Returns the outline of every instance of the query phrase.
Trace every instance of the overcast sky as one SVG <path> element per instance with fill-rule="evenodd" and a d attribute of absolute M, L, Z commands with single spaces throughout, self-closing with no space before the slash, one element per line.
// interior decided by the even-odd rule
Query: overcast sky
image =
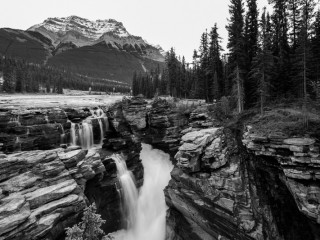
<path fill-rule="evenodd" d="M 166 50 L 174 47 L 178 55 L 184 55 L 189 62 L 192 59 L 193 49 L 198 49 L 201 35 L 207 27 L 208 32 L 216 21 L 219 29 L 219 33 L 223 39 L 223 47 L 225 48 L 227 40 L 227 33 L 225 28 L 229 15 L 228 10 L 229 0 L 122 0 L 17 0 L 1 0 L 0 27 L 4 27 L 15 28 L 24 30 L 35 24 L 43 22 L 47 17 L 66 17 L 71 15 L 75 15 L 92 20 L 112 18 L 122 22 L 130 34 L 141 36 L 150 43 L 155 44 L 159 44 Z M 267 5 L 267 0 L 258 0 L 259 9 Z"/>

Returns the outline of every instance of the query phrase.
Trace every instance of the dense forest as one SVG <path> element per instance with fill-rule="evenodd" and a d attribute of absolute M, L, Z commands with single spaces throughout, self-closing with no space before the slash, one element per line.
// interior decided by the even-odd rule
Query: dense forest
<path fill-rule="evenodd" d="M 265 7 L 260 13 L 257 6 L 257 0 L 230 0 L 228 23 L 226 27 L 228 34 L 228 54 L 222 55 L 221 39 L 218 32 L 218 26 L 215 24 L 210 31 L 205 31 L 201 36 L 199 49 L 194 51 L 192 64 L 187 64 L 184 59 L 177 56 L 173 48 L 166 54 L 166 67 L 162 72 L 158 69 L 147 73 L 134 73 L 132 85 L 133 95 L 142 94 L 149 98 L 158 95 L 170 95 L 174 97 L 204 99 L 208 102 L 221 99 L 224 95 L 233 100 L 239 113 L 246 108 L 259 105 L 262 107 L 267 101 L 286 99 L 302 99 L 305 106 L 308 100 L 320 99 L 320 10 L 315 0 L 270 0 L 273 10 L 269 14 Z"/>
<path fill-rule="evenodd" d="M 0 91 L 3 91 L 7 93 L 36 93 L 41 92 L 62 94 L 64 88 L 78 90 L 88 91 L 89 89 L 92 91 L 107 92 L 105 93 L 113 92 L 130 93 L 130 87 L 119 82 L 109 81 L 101 79 L 83 76 L 63 69 L 55 68 L 43 65 L 33 64 L 20 59 L 9 58 L 4 56 L 3 58 L 0 58 L 0 73 L 3 72 L 3 83 L 0 82 Z"/>

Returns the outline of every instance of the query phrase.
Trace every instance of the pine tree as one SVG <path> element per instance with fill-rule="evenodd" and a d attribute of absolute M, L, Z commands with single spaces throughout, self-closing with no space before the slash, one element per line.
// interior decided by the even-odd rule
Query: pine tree
<path fill-rule="evenodd" d="M 290 37 L 292 52 L 294 53 L 296 49 L 297 45 L 298 33 L 298 28 L 299 22 L 301 19 L 301 17 L 299 7 L 299 1 L 301 0 L 287 0 L 288 2 L 288 9 L 289 15 L 288 13 L 288 18 L 290 22 L 289 26 L 290 28 L 290 34 L 289 32 Z"/>
<path fill-rule="evenodd" d="M 233 73 L 234 78 L 233 79 L 234 83 L 235 82 L 234 86 L 233 93 L 236 97 L 237 101 L 237 108 L 238 114 L 242 113 L 244 109 L 244 96 L 243 83 L 243 79 L 241 78 L 241 74 L 240 69 L 237 65 Z"/>
<path fill-rule="evenodd" d="M 211 98 L 214 99 L 219 99 L 223 94 L 223 69 L 220 52 L 223 50 L 220 44 L 221 39 L 218 33 L 218 31 L 217 24 L 215 24 L 211 31 L 209 35 L 210 36 L 209 49 L 209 61 L 208 66 L 209 80 L 211 83 Z"/>
<path fill-rule="evenodd" d="M 283 96 L 287 97 L 293 94 L 294 90 L 291 82 L 290 75 L 290 55 L 288 39 L 288 22 L 287 15 L 286 6 L 287 0 L 270 0 L 271 3 L 275 5 L 273 6 L 272 23 L 272 52 L 276 59 L 275 64 L 276 68 L 274 70 L 276 75 L 272 78 L 272 82 L 274 97 L 279 97 Z"/>
<path fill-rule="evenodd" d="M 245 98 L 246 106 L 248 107 L 253 105 L 256 101 L 254 93 L 256 92 L 256 86 L 249 76 L 249 73 L 252 67 L 252 60 L 256 57 L 258 50 L 258 15 L 257 4 L 256 0 L 247 0 L 247 6 L 248 10 L 246 14 L 245 35 L 246 62 L 246 71 L 247 73 L 244 80 Z"/>
<path fill-rule="evenodd" d="M 272 77 L 273 63 L 273 58 L 269 43 L 271 38 L 271 36 L 268 30 L 268 26 L 266 14 L 266 10 L 265 7 L 262 14 L 260 26 L 261 26 L 261 31 L 259 39 L 260 39 L 260 47 L 258 51 L 257 56 L 253 59 L 253 63 L 252 68 L 250 72 L 250 78 L 256 82 L 257 87 L 256 94 L 259 95 L 260 107 L 260 111 L 262 116 L 264 113 L 264 105 L 269 94 L 270 88 L 270 81 Z"/>
<path fill-rule="evenodd" d="M 298 61 L 298 65 L 300 65 L 298 76 L 300 76 L 302 80 L 303 85 L 303 94 L 302 92 L 303 100 L 303 105 L 304 119 L 305 127 L 308 127 L 307 104 L 308 97 L 307 88 L 309 80 L 309 71 L 308 67 L 310 60 L 311 56 L 310 51 L 310 34 L 311 26 L 314 15 L 315 1 L 313 0 L 301 0 L 301 4 L 302 18 L 300 24 L 298 44 L 299 44 L 296 55 L 300 56 L 300 61 Z"/>
<path fill-rule="evenodd" d="M 318 9 L 315 16 L 315 20 L 313 25 L 314 27 L 312 35 L 311 44 L 312 59 L 311 60 L 311 74 L 312 72 L 311 79 L 312 79 L 311 83 L 313 90 L 314 93 L 317 100 L 320 101 L 320 9 Z"/>
<path fill-rule="evenodd" d="M 229 59 L 230 67 L 232 75 L 230 75 L 234 81 L 234 87 L 233 87 L 235 95 L 237 99 L 238 105 L 238 113 L 243 112 L 244 100 L 243 77 L 240 75 L 243 75 L 243 70 L 245 69 L 244 36 L 243 29 L 244 31 L 244 22 L 243 17 L 244 9 L 242 0 L 231 0 L 231 4 L 229 7 L 230 18 L 229 21 L 229 25 L 226 27 L 228 31 L 228 43 L 227 48 L 228 46 L 230 52 Z"/>
<path fill-rule="evenodd" d="M 208 36 L 207 31 L 202 34 L 200 42 L 199 53 L 199 64 L 200 62 L 199 69 L 199 95 L 204 97 L 204 98 L 208 103 L 209 101 L 209 82 L 208 69 L 209 57 L 208 40 Z"/>

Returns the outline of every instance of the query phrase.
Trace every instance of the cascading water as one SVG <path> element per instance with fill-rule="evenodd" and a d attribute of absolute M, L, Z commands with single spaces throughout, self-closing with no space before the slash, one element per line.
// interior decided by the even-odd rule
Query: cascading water
<path fill-rule="evenodd" d="M 62 124 L 60 124 L 61 133 L 60 136 L 60 142 L 63 143 L 64 143 L 65 136 L 65 132 L 64 128 Z"/>
<path fill-rule="evenodd" d="M 90 149 L 93 145 L 94 142 L 93 137 L 92 123 L 90 122 L 82 122 L 79 127 L 79 134 L 80 144 L 81 148 L 86 149 Z"/>
<path fill-rule="evenodd" d="M 20 137 L 17 136 L 15 141 L 14 144 L 15 151 L 21 151 L 21 144 Z"/>
<path fill-rule="evenodd" d="M 93 119 L 97 119 L 100 133 L 100 143 L 100 144 L 97 146 L 102 145 L 105 131 L 107 131 L 109 127 L 108 119 L 102 109 L 99 108 L 95 110 L 91 110 L 91 112 L 92 116 L 91 116 L 86 119 L 81 123 L 72 123 L 71 121 L 70 136 L 70 144 L 74 146 L 76 145 L 80 145 L 83 149 L 89 149 L 93 147 L 94 145 L 94 140 L 98 140 L 97 136 L 92 135 L 98 129 L 93 129 L 93 124 L 94 126 L 95 127 L 97 126 L 93 123 Z"/>
<path fill-rule="evenodd" d="M 77 141 L 76 130 L 76 124 L 71 122 L 70 136 L 71 144 L 71 145 L 75 145 L 73 146 L 77 145 Z"/>
<path fill-rule="evenodd" d="M 101 118 L 98 118 L 98 120 L 100 131 L 100 144 L 104 143 L 103 142 L 104 136 L 104 130 L 103 123 Z"/>
<path fill-rule="evenodd" d="M 171 177 L 170 173 L 173 167 L 172 163 L 170 161 L 170 156 L 162 151 L 154 149 L 149 145 L 143 143 L 142 147 L 142 151 L 140 155 L 144 169 L 144 183 L 140 191 L 136 204 L 132 203 L 127 203 L 127 199 L 125 196 L 126 189 L 123 193 L 126 207 L 136 207 L 133 223 L 124 231 L 113 234 L 117 240 L 165 240 L 166 212 L 167 207 L 165 203 L 165 199 L 163 190 L 167 185 Z M 126 188 L 133 188 L 129 192 L 136 191 L 135 185 L 129 184 L 127 182 L 123 182 L 120 176 L 121 185 L 127 184 Z M 119 168 L 120 166 L 116 163 Z"/>
<path fill-rule="evenodd" d="M 118 177 L 119 178 L 122 189 L 121 189 L 124 201 L 123 203 L 124 205 L 124 212 L 126 223 L 126 227 L 129 229 L 133 227 L 135 222 L 136 216 L 137 206 L 138 196 L 138 192 L 135 184 L 134 177 L 131 171 L 128 171 L 126 164 L 126 163 L 120 155 L 114 155 L 113 158 L 115 161 L 117 167 L 117 171 Z"/>

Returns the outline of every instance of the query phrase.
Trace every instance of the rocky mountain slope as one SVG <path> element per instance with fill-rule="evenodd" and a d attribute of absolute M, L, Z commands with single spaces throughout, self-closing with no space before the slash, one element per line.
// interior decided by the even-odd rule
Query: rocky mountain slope
<path fill-rule="evenodd" d="M 158 46 L 154 46 L 148 43 L 140 37 L 132 35 L 125 28 L 122 23 L 112 19 L 91 21 L 86 19 L 74 16 L 63 18 L 48 18 L 42 23 L 32 26 L 26 31 L 11 29 L 0 29 L 0 55 L 4 54 L 8 56 L 21 58 L 36 63 L 42 63 L 70 70 L 77 73 L 106 79 L 123 81 L 130 83 L 134 71 L 147 71 L 163 65 L 164 59 L 164 51 Z"/>

